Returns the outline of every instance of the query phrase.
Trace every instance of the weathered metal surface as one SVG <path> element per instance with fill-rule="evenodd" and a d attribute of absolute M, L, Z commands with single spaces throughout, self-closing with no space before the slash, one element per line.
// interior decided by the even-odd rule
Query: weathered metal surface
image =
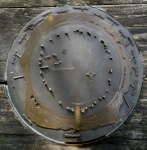
<path fill-rule="evenodd" d="M 141 58 L 134 41 L 132 37 L 124 27 L 116 20 L 107 14 L 97 9 L 89 7 L 79 7 L 63 6 L 65 7 L 55 8 L 45 12 L 35 18 L 24 27 L 14 42 L 8 57 L 7 68 L 7 74 L 9 98 L 20 117 L 28 126 L 37 132 L 47 138 L 55 140 L 62 143 L 76 143 L 87 142 L 108 135 L 119 127 L 126 119 L 134 107 L 138 99 L 140 93 L 142 82 L 142 65 Z"/>

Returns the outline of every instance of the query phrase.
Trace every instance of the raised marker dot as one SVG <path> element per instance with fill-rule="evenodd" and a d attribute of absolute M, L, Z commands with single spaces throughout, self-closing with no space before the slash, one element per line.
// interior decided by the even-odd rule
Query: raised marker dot
<path fill-rule="evenodd" d="M 49 88 L 50 93 L 52 90 L 52 88 Z"/>
<path fill-rule="evenodd" d="M 70 108 L 68 107 L 65 108 L 68 110 L 70 110 Z"/>
<path fill-rule="evenodd" d="M 85 109 L 81 109 L 81 112 L 84 113 L 85 111 Z"/>
<path fill-rule="evenodd" d="M 113 71 L 111 68 L 109 71 L 110 75 Z"/>
<path fill-rule="evenodd" d="M 108 82 L 111 82 L 111 79 L 108 79 Z"/>
<path fill-rule="evenodd" d="M 39 46 L 42 48 L 45 46 L 41 45 Z"/>
<path fill-rule="evenodd" d="M 105 49 L 107 46 L 105 43 L 104 45 Z"/>
<path fill-rule="evenodd" d="M 91 36 L 91 34 L 88 30 L 87 34 L 90 36 Z"/>
<path fill-rule="evenodd" d="M 104 43 L 104 40 L 102 38 L 101 43 Z"/>
<path fill-rule="evenodd" d="M 61 101 L 58 102 L 60 106 L 62 103 Z"/>
<path fill-rule="evenodd" d="M 92 102 L 96 105 L 97 104 L 96 101 Z"/>
<path fill-rule="evenodd" d="M 74 108 L 71 108 L 71 111 L 74 112 L 75 112 Z"/>
<path fill-rule="evenodd" d="M 105 99 L 105 95 L 103 95 L 102 98 Z"/>
<path fill-rule="evenodd" d="M 111 60 L 114 58 L 110 57 L 110 61 Z"/>

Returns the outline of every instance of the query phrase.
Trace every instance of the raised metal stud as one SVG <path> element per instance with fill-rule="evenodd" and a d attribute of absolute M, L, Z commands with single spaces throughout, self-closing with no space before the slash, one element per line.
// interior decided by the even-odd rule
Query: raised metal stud
<path fill-rule="evenodd" d="M 109 71 L 110 75 L 113 71 L 111 68 Z"/>
<path fill-rule="evenodd" d="M 62 103 L 61 101 L 58 102 L 60 106 Z"/>
<path fill-rule="evenodd" d="M 41 56 L 43 56 L 43 52 L 41 50 L 40 55 Z"/>
<path fill-rule="evenodd" d="M 42 66 L 41 69 L 47 69 L 49 67 L 47 66 Z"/>
<path fill-rule="evenodd" d="M 65 35 L 68 35 L 68 32 L 65 32 Z"/>
<path fill-rule="evenodd" d="M 102 98 L 105 99 L 105 95 L 103 95 Z"/>
<path fill-rule="evenodd" d="M 104 40 L 102 38 L 101 43 L 104 43 Z"/>
<path fill-rule="evenodd" d="M 39 66 L 41 66 L 41 63 L 39 61 Z"/>
<path fill-rule="evenodd" d="M 42 48 L 44 48 L 44 46 L 42 45 L 39 46 Z"/>
<path fill-rule="evenodd" d="M 96 105 L 97 104 L 96 101 L 92 102 Z"/>
<path fill-rule="evenodd" d="M 107 46 L 105 43 L 104 45 L 105 49 Z"/>
<path fill-rule="evenodd" d="M 79 29 L 77 27 L 76 31 L 79 32 Z"/>
<path fill-rule="evenodd" d="M 40 75 L 42 75 L 42 71 L 40 71 Z"/>
<path fill-rule="evenodd" d="M 49 91 L 52 92 L 52 88 L 49 88 Z"/>
<path fill-rule="evenodd" d="M 74 112 L 75 112 L 74 108 L 71 108 L 71 111 Z"/>
<path fill-rule="evenodd" d="M 57 34 L 57 38 L 58 37 L 61 35 Z"/>
<path fill-rule="evenodd" d="M 50 58 L 49 54 L 47 57 L 48 58 Z"/>
<path fill-rule="evenodd" d="M 81 112 L 84 113 L 85 111 L 85 109 L 81 109 Z"/>
<path fill-rule="evenodd" d="M 91 34 L 88 30 L 87 34 L 90 36 L 91 36 Z"/>
<path fill-rule="evenodd" d="M 114 58 L 110 57 L 110 61 L 111 60 Z"/>
<path fill-rule="evenodd" d="M 39 59 L 40 63 L 42 60 L 40 57 Z"/>
<path fill-rule="evenodd" d="M 61 64 L 61 61 L 59 61 L 59 64 Z"/>
<path fill-rule="evenodd" d="M 94 35 L 95 38 L 98 38 L 96 37 L 98 36 Z"/>
<path fill-rule="evenodd" d="M 80 32 L 83 33 L 82 29 Z"/>
<path fill-rule="evenodd" d="M 56 54 L 52 54 L 53 58 L 55 55 Z"/>
<path fill-rule="evenodd" d="M 68 110 L 70 110 L 70 108 L 68 107 L 65 108 Z"/>
<path fill-rule="evenodd" d="M 108 89 L 106 89 L 106 93 L 108 93 Z"/>
<path fill-rule="evenodd" d="M 111 82 L 111 79 L 108 79 L 108 82 Z"/>
<path fill-rule="evenodd" d="M 43 78 L 43 83 L 45 83 L 45 80 Z"/>
<path fill-rule="evenodd" d="M 51 41 L 52 41 L 52 38 L 48 39 Z"/>
<path fill-rule="evenodd" d="M 102 99 L 100 96 L 99 98 L 100 102 Z"/>

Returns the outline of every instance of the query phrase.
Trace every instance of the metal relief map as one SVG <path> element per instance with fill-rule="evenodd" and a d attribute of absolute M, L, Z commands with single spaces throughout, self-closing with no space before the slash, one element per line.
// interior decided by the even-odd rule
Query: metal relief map
<path fill-rule="evenodd" d="M 8 87 L 7 88 L 9 98 L 13 107 L 21 119 L 33 130 L 44 137 L 59 143 L 66 144 L 70 143 L 75 144 L 83 143 L 95 140 L 107 136 L 118 128 L 125 121 L 132 111 L 139 97 L 141 89 L 143 73 L 141 57 L 134 41 L 129 32 L 115 19 L 101 10 L 86 6 L 64 6 L 54 8 L 42 13 L 28 23 L 22 30 L 17 37 L 12 46 L 8 57 L 6 74 L 7 74 Z"/>

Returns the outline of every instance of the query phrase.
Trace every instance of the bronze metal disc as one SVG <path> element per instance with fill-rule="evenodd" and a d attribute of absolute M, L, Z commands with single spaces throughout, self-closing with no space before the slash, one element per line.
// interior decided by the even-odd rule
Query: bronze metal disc
<path fill-rule="evenodd" d="M 86 6 L 64 6 L 54 8 L 44 12 L 36 17 L 27 24 L 23 28 L 15 40 L 10 50 L 7 62 L 7 68 L 6 75 L 8 83 L 7 89 L 10 101 L 15 111 L 25 124 L 35 132 L 50 140 L 64 144 L 77 144 L 91 141 L 107 136 L 121 126 L 131 113 L 136 104 L 140 94 L 142 83 L 143 71 L 141 57 L 133 38 L 129 32 L 113 17 L 98 9 Z"/>

